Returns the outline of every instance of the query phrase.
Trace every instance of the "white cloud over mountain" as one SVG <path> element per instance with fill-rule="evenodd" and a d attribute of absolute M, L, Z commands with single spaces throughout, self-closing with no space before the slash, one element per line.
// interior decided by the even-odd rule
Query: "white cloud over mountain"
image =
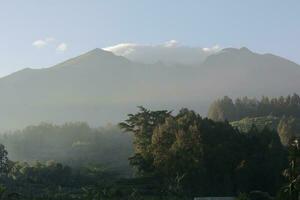
<path fill-rule="evenodd" d="M 65 52 L 68 48 L 67 44 L 64 42 L 58 43 L 58 42 L 55 38 L 51 37 L 48 37 L 44 39 L 39 39 L 33 42 L 32 45 L 37 48 L 39 49 L 47 46 L 51 46 L 56 48 L 56 51 L 63 52 Z"/>
<path fill-rule="evenodd" d="M 51 37 L 48 37 L 44 39 L 40 39 L 33 42 L 32 45 L 38 48 L 41 48 L 46 46 L 50 44 L 51 43 L 55 42 L 56 41 L 55 38 Z"/>
<path fill-rule="evenodd" d="M 221 49 L 219 45 L 217 45 L 210 47 L 193 47 L 182 45 L 176 40 L 171 40 L 162 44 L 152 45 L 145 44 L 127 43 L 121 43 L 113 46 L 102 48 L 107 51 L 110 51 L 117 55 L 122 56 L 134 61 L 151 64 L 151 63 L 162 62 L 169 64 L 182 64 L 189 65 L 198 64 L 202 62 L 208 56 L 217 52 Z"/>
<path fill-rule="evenodd" d="M 68 48 L 66 43 L 62 43 L 58 45 L 56 49 L 58 51 L 63 52 L 67 50 L 67 48 Z"/>
<path fill-rule="evenodd" d="M 32 45 L 38 48 L 41 48 L 47 45 L 46 41 L 42 40 L 37 40 L 33 42 Z"/>

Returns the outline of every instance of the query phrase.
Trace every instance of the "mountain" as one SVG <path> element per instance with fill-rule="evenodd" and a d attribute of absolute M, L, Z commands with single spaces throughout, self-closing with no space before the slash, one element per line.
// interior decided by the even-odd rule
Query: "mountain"
<path fill-rule="evenodd" d="M 42 121 L 58 123 L 69 121 L 86 121 L 95 126 L 110 122 L 115 123 L 125 118 L 127 113 L 136 111 L 136 106 L 144 105 L 154 109 L 165 108 L 175 110 L 182 107 L 189 107 L 205 115 L 210 101 L 217 97 L 228 95 L 234 97 L 243 95 L 256 96 L 268 95 L 272 96 L 285 95 L 296 92 L 300 93 L 300 66 L 286 59 L 270 54 L 257 54 L 246 48 L 237 49 L 233 48 L 227 48 L 207 57 L 203 63 L 193 66 L 176 65 L 172 66 L 161 63 L 151 64 L 144 64 L 131 61 L 125 58 L 100 49 L 96 49 L 49 68 L 39 69 L 25 69 L 0 79 L 0 89 L 1 95 L 0 108 L 1 112 L 0 119 L 0 129 L 5 130 L 19 128 L 32 124 L 36 124 Z"/>
<path fill-rule="evenodd" d="M 226 94 L 235 97 L 244 95 L 251 96 L 257 96 L 261 97 L 262 95 L 275 96 L 286 95 L 295 92 L 299 92 L 299 88 L 297 86 L 300 82 L 299 78 L 300 73 L 299 69 L 299 65 L 283 58 L 270 54 L 259 54 L 252 52 L 245 47 L 238 49 L 230 48 L 224 49 L 218 53 L 210 56 L 206 59 L 203 65 L 209 71 L 207 76 L 213 79 L 211 83 L 214 82 L 216 91 L 219 95 Z"/>

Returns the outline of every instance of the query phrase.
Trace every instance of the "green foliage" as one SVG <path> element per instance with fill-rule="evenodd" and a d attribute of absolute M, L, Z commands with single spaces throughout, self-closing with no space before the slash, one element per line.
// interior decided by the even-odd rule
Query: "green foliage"
<path fill-rule="evenodd" d="M 150 174 L 158 180 L 165 194 L 170 193 L 174 196 L 179 196 L 183 194 L 186 196 L 213 195 L 232 195 L 238 192 L 248 192 L 260 188 L 265 190 L 274 194 L 282 182 L 282 178 L 278 175 L 284 169 L 286 162 L 284 149 L 281 144 L 278 135 L 275 131 L 266 128 L 259 130 L 253 126 L 247 133 L 243 133 L 234 128 L 228 122 L 215 122 L 206 118 L 202 118 L 194 112 L 183 108 L 176 116 L 170 114 L 166 115 L 164 119 L 155 124 L 151 122 L 151 128 L 147 129 L 140 125 L 141 120 L 131 120 L 143 116 L 147 115 L 152 112 L 145 109 L 135 115 L 130 115 L 128 120 L 132 123 L 125 126 L 132 128 L 126 130 L 135 133 L 135 145 L 140 145 L 139 139 L 143 140 L 144 137 L 148 138 L 147 142 L 143 148 L 135 148 L 135 159 L 139 158 L 139 161 L 131 164 L 143 169 L 145 173 L 140 175 Z M 152 158 L 148 160 L 145 158 Z"/>
<path fill-rule="evenodd" d="M 0 144 L 0 175 L 2 175 L 8 173 L 8 167 L 9 169 L 8 163 L 9 165 L 7 154 L 8 156 L 8 154 L 3 144 Z"/>
<path fill-rule="evenodd" d="M 296 118 L 300 118 L 300 98 L 296 93 L 291 96 L 283 97 L 269 99 L 268 97 L 264 97 L 260 100 L 254 99 L 256 98 L 251 99 L 247 97 L 237 98 L 233 103 L 233 100 L 226 96 L 222 99 L 217 100 L 211 104 L 210 109 L 209 107 L 208 117 L 216 121 L 226 121 L 224 120 L 233 121 L 242 119 L 246 117 L 255 117 L 266 116 L 270 115 L 278 117 L 287 116 L 291 116 Z"/>
<path fill-rule="evenodd" d="M 230 123 L 233 126 L 237 128 L 241 131 L 244 132 L 248 132 L 252 127 L 254 124 L 259 130 L 263 130 L 266 127 L 272 130 L 277 130 L 278 133 L 281 141 L 284 146 L 287 146 L 290 140 L 297 136 L 299 136 L 300 132 L 300 120 L 299 118 L 287 117 L 284 116 L 280 118 L 279 117 L 269 116 L 265 117 L 244 118 L 244 119 L 238 121 L 234 121 Z"/>
<path fill-rule="evenodd" d="M 130 163 L 137 168 L 140 173 L 151 172 L 152 168 L 153 157 L 151 153 L 150 147 L 152 136 L 154 130 L 157 125 L 163 123 L 168 116 L 170 116 L 170 112 L 165 110 L 159 111 L 152 111 L 148 110 L 141 106 L 139 108 L 140 111 L 136 114 L 129 114 L 128 119 L 123 122 L 119 124 L 120 128 L 127 132 L 130 132 L 134 134 L 134 144 L 135 154 L 130 159 Z"/>
<path fill-rule="evenodd" d="M 112 183 L 119 179 L 119 175 L 117 172 L 98 166 L 90 166 L 78 169 L 72 169 L 69 167 L 53 161 L 45 163 L 38 162 L 31 164 L 24 162 L 15 162 L 6 177 L 2 177 L 1 181 L 7 188 L 0 188 L 0 195 L 7 197 L 8 196 L 17 196 L 15 194 L 22 194 L 22 199 L 28 200 L 37 199 L 66 200 L 85 199 L 87 198 L 86 194 L 87 188 L 97 188 L 97 192 L 93 191 L 93 198 L 100 197 L 107 197 L 110 193 L 114 194 L 115 187 Z"/>
<path fill-rule="evenodd" d="M 282 144 L 286 146 L 291 142 L 291 140 L 295 138 L 300 132 L 300 120 L 296 120 L 295 118 L 291 117 L 283 117 L 280 121 L 277 128 L 279 136 L 280 136 Z"/>
<path fill-rule="evenodd" d="M 272 116 L 266 116 L 262 117 L 255 117 L 251 118 L 247 117 L 237 121 L 230 122 L 230 124 L 234 127 L 238 128 L 241 132 L 247 132 L 251 129 L 254 124 L 258 130 L 262 130 L 266 127 L 272 130 L 277 130 L 278 125 L 280 121 L 280 118 Z"/>
<path fill-rule="evenodd" d="M 137 114 L 130 114 L 125 122 L 119 123 L 122 129 L 133 134 L 133 156 L 129 158 L 130 164 L 138 170 L 136 176 L 128 178 L 117 167 L 109 168 L 104 163 L 130 155 L 128 145 L 132 141 L 128 134 L 120 133 L 116 127 L 111 127 L 107 129 L 92 129 L 85 124 L 79 123 L 57 126 L 46 124 L 29 127 L 21 131 L 1 136 L 1 140 L 9 145 L 9 149 L 17 148 L 12 155 L 26 157 L 29 162 L 9 161 L 3 145 L 3 152 L 7 159 L 8 172 L 0 176 L 2 184 L 6 187 L 5 193 L 15 192 L 22 194 L 22 198 L 26 200 L 63 200 L 132 199 L 191 199 L 195 196 L 234 196 L 240 193 L 248 194 L 239 198 L 265 198 L 264 193 L 250 192 L 257 190 L 265 191 L 274 195 L 283 182 L 282 172 L 287 166 L 287 154 L 275 129 L 264 125 L 262 129 L 251 124 L 251 128 L 244 131 L 233 126 L 228 122 L 217 122 L 207 118 L 203 118 L 192 110 L 182 109 L 179 113 L 175 114 L 165 110 L 159 111 L 151 111 L 141 107 Z M 268 118 L 268 124 L 273 127 L 274 118 Z M 34 157 L 39 157 L 41 161 L 32 161 Z M 49 158 L 57 160 L 49 162 Z M 63 165 L 56 161 L 64 161 Z M 289 157 L 299 155 L 294 153 Z M 114 167 L 119 162 L 113 162 Z M 71 163 L 71 167 L 64 164 Z M 285 174 L 292 174 L 290 170 Z M 258 124 L 262 123 L 259 117 Z M 296 176 L 292 176 L 294 181 Z M 39 147 L 40 151 L 36 152 Z"/>
<path fill-rule="evenodd" d="M 11 160 L 21 160 L 31 162 L 38 160 L 44 162 L 52 160 L 74 167 L 79 167 L 91 163 L 111 166 L 122 171 L 126 175 L 130 174 L 130 169 L 128 163 L 128 157 L 133 153 L 132 144 L 132 137 L 127 134 L 122 133 L 118 127 L 114 126 L 109 126 L 97 129 L 90 128 L 86 123 L 81 123 L 69 123 L 61 125 L 54 125 L 45 123 L 35 126 L 30 126 L 20 131 L 17 131 L 0 135 L 0 143 L 5 144 Z"/>
<path fill-rule="evenodd" d="M 282 199 L 289 200 L 297 200 L 299 199 L 300 191 L 300 140 L 297 138 L 290 142 L 288 149 L 289 149 L 289 165 L 287 169 L 286 168 L 283 174 L 287 180 L 288 181 L 286 185 L 282 187 L 279 193 L 278 198 L 280 200 L 284 200 Z"/>
<path fill-rule="evenodd" d="M 11 193 L 7 191 L 6 187 L 5 187 L 2 185 L 0 185 L 0 200 L 15 200 L 20 199 L 20 197 L 21 195 L 17 193 L 13 192 Z"/>
<path fill-rule="evenodd" d="M 235 105 L 232 100 L 229 97 L 225 96 L 224 98 L 220 100 L 215 100 L 217 101 L 213 102 L 209 109 L 208 116 L 209 118 L 214 120 L 217 121 L 233 120 L 237 119 L 236 113 L 237 111 Z"/>
<path fill-rule="evenodd" d="M 239 191 L 243 192 L 247 192 L 255 190 L 260 190 L 275 194 L 278 189 L 281 185 L 283 181 L 283 179 L 280 175 L 287 164 L 287 156 L 285 150 L 282 145 L 278 136 L 277 132 L 265 128 L 260 132 L 254 125 L 253 128 L 245 135 L 247 138 L 242 151 L 247 154 L 247 159 L 243 160 L 242 161 L 237 168 L 238 175 L 237 178 L 237 182 L 239 183 L 240 187 Z"/>

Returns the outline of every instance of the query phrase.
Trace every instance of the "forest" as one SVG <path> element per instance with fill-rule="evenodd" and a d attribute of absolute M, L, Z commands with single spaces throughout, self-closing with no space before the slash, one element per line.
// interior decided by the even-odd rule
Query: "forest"
<path fill-rule="evenodd" d="M 300 170 L 298 166 L 300 151 L 297 136 L 299 125 L 297 118 L 300 114 L 300 105 L 299 96 L 295 94 L 292 96 L 270 99 L 264 96 L 261 101 L 245 97 L 241 100 L 237 99 L 235 103 L 228 97 L 215 101 L 212 105 L 207 118 L 201 116 L 194 111 L 184 108 L 177 113 L 166 110 L 157 110 L 153 111 L 140 106 L 137 113 L 129 114 L 127 118 L 116 126 L 110 125 L 100 128 L 91 128 L 88 124 L 81 122 L 58 125 L 44 123 L 21 130 L 3 133 L 0 138 L 0 199 L 49 200 L 60 200 L 133 199 L 191 199 L 195 197 L 216 196 L 233 196 L 240 200 L 271 199 L 289 199 L 294 200 L 300 191 L 298 177 Z"/>
<path fill-rule="evenodd" d="M 0 136 L 1 143 L 5 146 L 9 154 L 10 159 L 20 161 L 26 161 L 31 163 L 37 161 L 46 162 L 50 160 L 54 160 L 69 166 L 77 168 L 92 163 L 99 163 L 117 169 L 122 169 L 124 173 L 129 173 L 129 165 L 126 159 L 133 153 L 132 142 L 132 138 L 128 133 L 123 133 L 117 126 L 109 125 L 99 128 L 91 128 L 88 124 L 81 122 L 76 122 L 72 123 L 67 123 L 60 125 L 55 125 L 47 123 L 42 123 L 35 126 L 29 126 L 22 130 L 11 132 L 6 132 Z"/>
<path fill-rule="evenodd" d="M 237 98 L 236 100 L 232 100 L 230 97 L 226 96 L 213 102 L 210 107 L 208 113 L 208 118 L 218 121 L 225 121 L 223 120 L 233 121 L 242 119 L 246 117 L 256 117 L 272 115 L 272 116 L 281 117 L 283 116 L 299 118 L 300 116 L 300 99 L 299 95 L 295 93 L 286 97 L 281 96 L 277 98 L 271 98 L 264 96 L 259 100 L 255 98 L 249 98 L 246 96 L 242 98 Z"/>
<path fill-rule="evenodd" d="M 226 96 L 213 102 L 210 107 L 208 113 L 208 118 L 217 121 L 228 121 L 235 127 L 243 131 L 247 131 L 254 125 L 260 129 L 267 127 L 278 132 L 280 138 L 283 145 L 287 146 L 289 142 L 292 138 L 300 136 L 300 98 L 298 94 L 295 93 L 286 97 L 271 98 L 263 96 L 260 100 L 253 98 L 249 98 L 246 96 L 242 98 L 238 98 L 234 100 Z"/>

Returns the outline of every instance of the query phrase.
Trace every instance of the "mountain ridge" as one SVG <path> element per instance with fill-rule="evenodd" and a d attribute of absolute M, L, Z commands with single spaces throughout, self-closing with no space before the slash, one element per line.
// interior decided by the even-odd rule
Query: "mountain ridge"
<path fill-rule="evenodd" d="M 205 115 L 211 100 L 225 95 L 234 96 L 273 96 L 284 95 L 295 92 L 300 93 L 299 86 L 300 66 L 288 60 L 279 57 L 255 53 L 245 48 L 238 49 L 228 49 L 214 55 L 209 56 L 204 63 L 191 67 L 178 65 L 174 66 L 168 66 L 163 63 L 149 64 L 142 64 L 100 49 L 94 49 L 76 57 L 70 59 L 48 68 L 36 69 L 27 68 L 0 79 L 0 89 L 2 96 L 0 103 L 0 108 L 3 112 L 0 116 L 0 129 L 16 129 L 43 121 L 57 123 L 63 123 L 69 121 L 88 121 L 92 126 L 101 125 L 109 122 L 116 123 L 125 117 L 127 113 L 135 111 L 137 105 L 144 105 L 154 109 L 167 108 L 175 111 L 182 107 L 188 107 Z"/>

